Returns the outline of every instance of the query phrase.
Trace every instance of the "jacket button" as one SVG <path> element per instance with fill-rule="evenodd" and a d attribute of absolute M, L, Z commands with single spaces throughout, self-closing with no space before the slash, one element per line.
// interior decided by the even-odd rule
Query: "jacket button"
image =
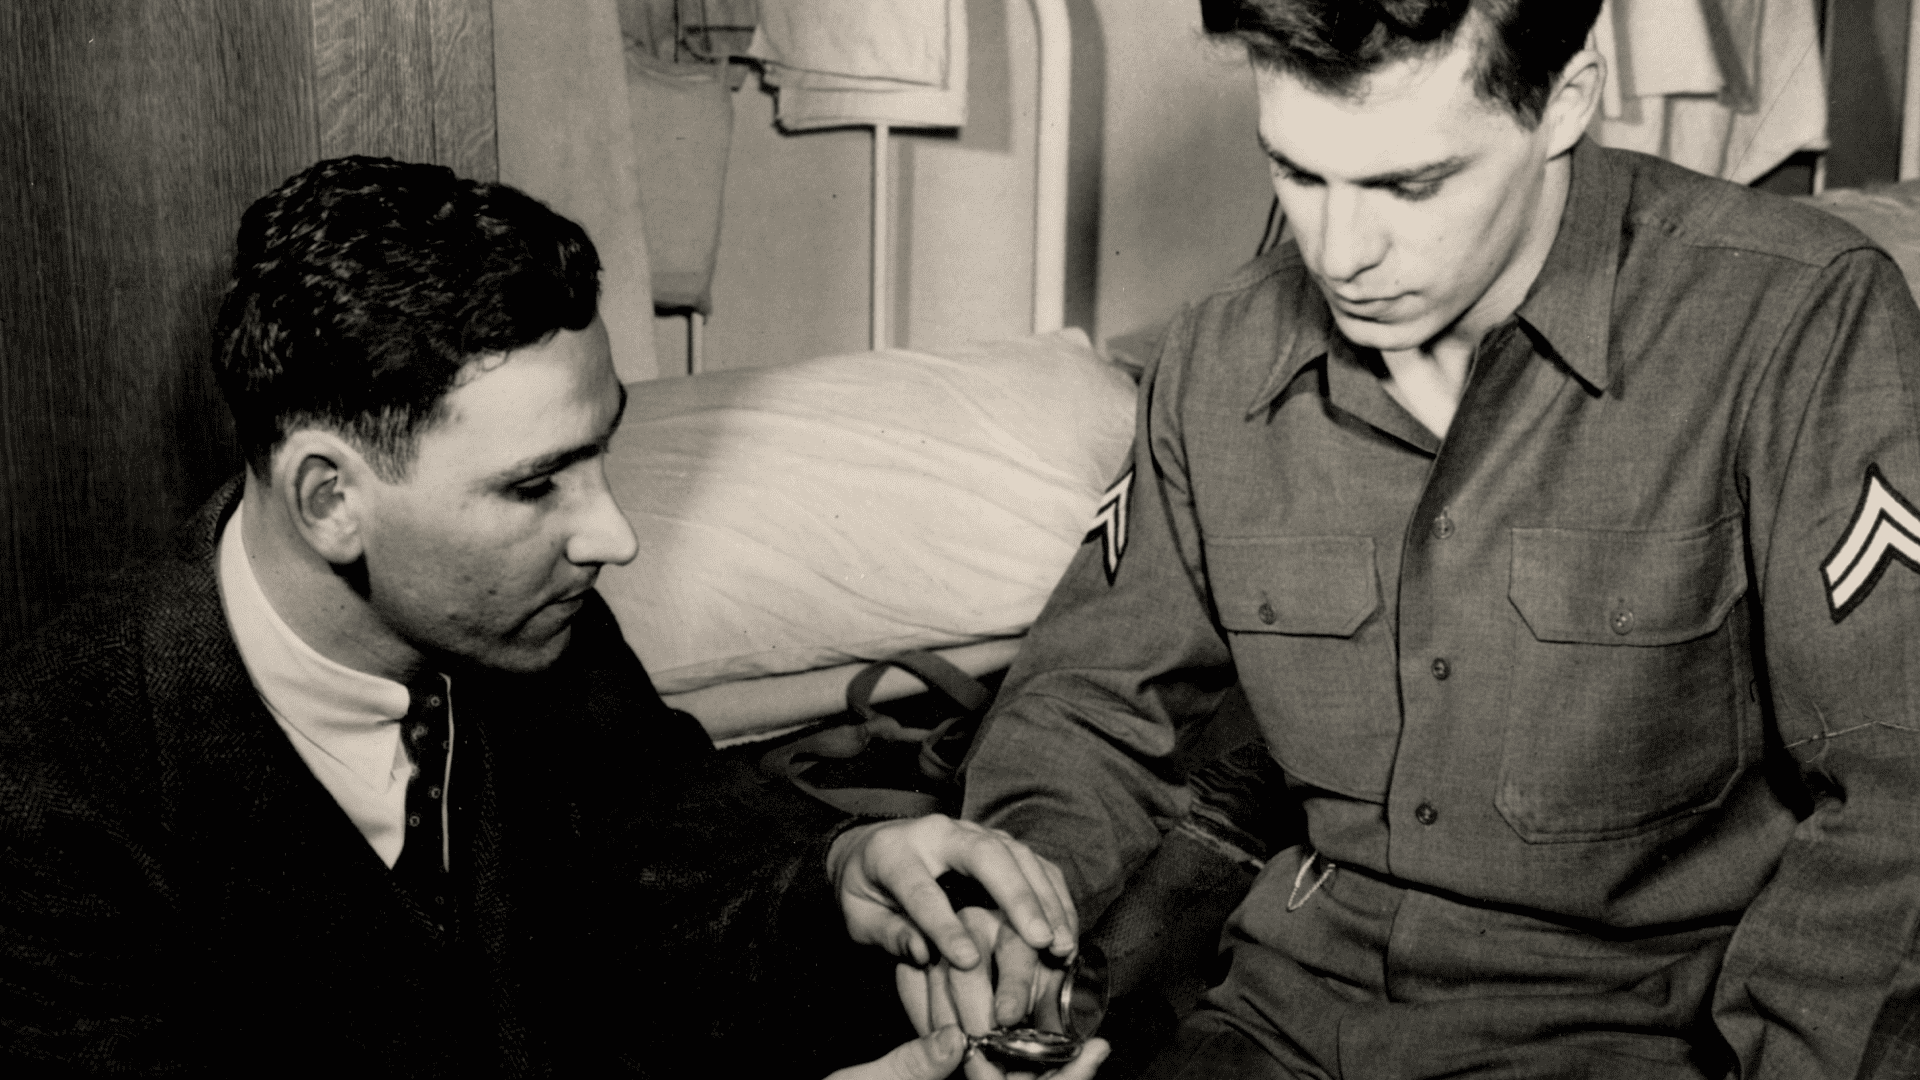
<path fill-rule="evenodd" d="M 1613 630 L 1617 635 L 1627 635 L 1632 631 L 1635 620 L 1633 612 L 1629 610 L 1621 610 L 1612 615 L 1610 622 Z"/>
<path fill-rule="evenodd" d="M 1437 822 L 1438 812 L 1430 803 L 1422 803 L 1416 808 L 1414 815 L 1419 824 L 1430 826 Z"/>
<path fill-rule="evenodd" d="M 1430 530 L 1432 536 L 1436 539 L 1446 539 L 1453 534 L 1454 526 L 1445 510 L 1442 510 L 1432 521 Z"/>
<path fill-rule="evenodd" d="M 1271 625 L 1275 623 L 1278 616 L 1269 602 L 1263 602 L 1259 608 L 1257 613 L 1259 618 L 1263 624 Z"/>
<path fill-rule="evenodd" d="M 1447 660 L 1443 658 L 1435 658 L 1431 664 L 1431 674 L 1437 680 L 1445 681 L 1450 675 L 1450 666 Z"/>

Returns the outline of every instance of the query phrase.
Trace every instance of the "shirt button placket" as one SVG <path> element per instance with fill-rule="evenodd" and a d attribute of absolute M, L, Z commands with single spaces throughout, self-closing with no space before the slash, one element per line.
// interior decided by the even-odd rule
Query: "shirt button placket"
<path fill-rule="evenodd" d="M 1436 687 L 1429 690 L 1417 691 L 1407 699 L 1408 708 L 1407 721 L 1429 728 L 1446 713 L 1449 694 Z M 1426 530 L 1427 543 L 1438 546 L 1454 537 L 1457 526 L 1448 508 L 1442 506 L 1427 519 Z M 1411 817 L 1422 829 L 1434 826 L 1440 818 L 1439 810 L 1430 799 L 1422 799 L 1412 805 Z M 1445 683 L 1453 676 L 1452 663 L 1446 656 L 1429 654 L 1425 670 L 1435 683 Z M 1411 644 L 1412 648 L 1444 646 L 1445 627 L 1429 624 L 1421 642 Z M 1436 584 L 1431 578 L 1441 560 L 1441 553 L 1437 548 L 1426 558 L 1421 586 L 1432 590 Z M 1409 774 L 1409 782 L 1419 782 Z M 1403 589 L 1407 583 L 1403 578 Z"/>

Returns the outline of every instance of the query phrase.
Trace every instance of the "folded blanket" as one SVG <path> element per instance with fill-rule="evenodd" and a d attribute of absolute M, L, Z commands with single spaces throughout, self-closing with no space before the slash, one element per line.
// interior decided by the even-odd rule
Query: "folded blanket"
<path fill-rule="evenodd" d="M 788 69 L 863 79 L 882 79 L 926 86 L 944 86 L 949 64 L 947 33 L 948 0 L 766 0 L 751 55 Z"/>
<path fill-rule="evenodd" d="M 967 25 L 965 0 L 762 0 L 762 22 L 748 54 L 762 60 L 767 84 L 778 87 L 777 122 L 786 131 L 883 124 L 899 127 L 960 127 L 966 119 Z"/>

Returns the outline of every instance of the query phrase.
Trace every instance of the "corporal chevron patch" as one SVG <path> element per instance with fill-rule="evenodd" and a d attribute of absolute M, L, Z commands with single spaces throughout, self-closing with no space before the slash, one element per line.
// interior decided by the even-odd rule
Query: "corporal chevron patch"
<path fill-rule="evenodd" d="M 1831 617 L 1837 624 L 1854 611 L 1869 595 L 1894 560 L 1920 573 L 1920 511 L 1888 483 L 1876 464 L 1868 466 L 1859 501 L 1843 536 L 1822 565 Z"/>
<path fill-rule="evenodd" d="M 1131 467 L 1110 486 L 1102 496 L 1091 527 L 1083 539 L 1083 543 L 1098 540 L 1102 547 L 1103 564 L 1109 585 L 1114 582 L 1127 541 L 1128 510 L 1134 471 Z"/>

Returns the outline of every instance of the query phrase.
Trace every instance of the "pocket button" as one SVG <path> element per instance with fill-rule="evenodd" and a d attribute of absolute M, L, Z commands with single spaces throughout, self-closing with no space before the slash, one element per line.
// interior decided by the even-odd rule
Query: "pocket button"
<path fill-rule="evenodd" d="M 1615 612 L 1611 617 L 1610 624 L 1615 634 L 1624 636 L 1632 632 L 1635 621 L 1635 616 L 1631 610 L 1622 609 Z"/>
<path fill-rule="evenodd" d="M 1262 623 L 1267 625 L 1271 625 L 1275 623 L 1277 619 L 1277 615 L 1270 602 L 1263 602 L 1259 608 L 1257 614 Z"/>

